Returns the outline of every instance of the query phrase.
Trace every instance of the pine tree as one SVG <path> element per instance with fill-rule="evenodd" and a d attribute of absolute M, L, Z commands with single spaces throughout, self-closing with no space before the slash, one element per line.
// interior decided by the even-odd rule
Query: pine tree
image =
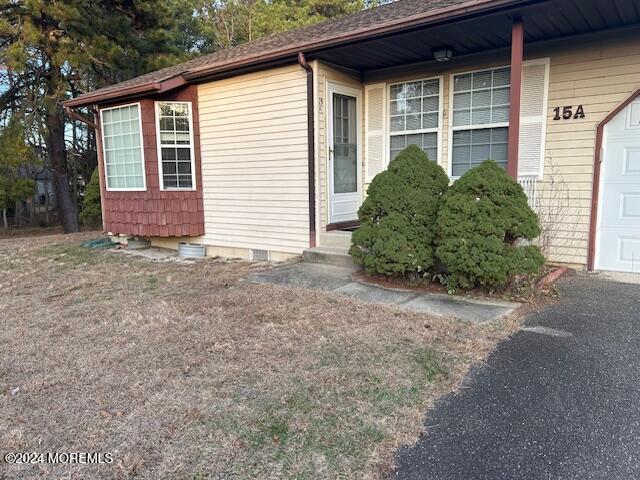
<path fill-rule="evenodd" d="M 81 221 L 85 226 L 96 227 L 100 225 L 102 220 L 101 201 L 99 177 L 99 172 L 97 167 L 91 175 L 91 179 L 86 188 L 85 191 L 83 206 L 80 216 Z"/>
<path fill-rule="evenodd" d="M 248 41 L 252 41 L 266 36 L 340 17 L 383 2 L 379 0 L 196 0 L 195 30 L 200 39 L 199 43 L 201 51 L 213 51 L 234 46 Z"/>
<path fill-rule="evenodd" d="M 0 125 L 8 116 L 17 115 L 22 118 L 29 138 L 53 174 L 60 219 L 66 233 L 78 230 L 78 205 L 77 185 L 85 182 L 95 162 L 95 145 L 93 133 L 66 118 L 61 108 L 61 102 L 70 97 L 127 79 L 175 63 L 192 56 L 232 46 L 271 34 L 341 16 L 387 0 L 135 0 L 0 0 L 0 66 L 0 107 Z M 90 165 L 77 165 L 83 160 Z M 78 130 L 84 130 L 85 134 L 77 135 Z M 78 147 L 83 143 L 85 151 Z"/>
<path fill-rule="evenodd" d="M 0 63 L 9 68 L 14 77 L 12 87 L 0 95 L 0 111 L 18 100 L 21 115 L 33 120 L 33 128 L 41 137 L 47 165 L 53 172 L 60 219 L 65 232 L 78 231 L 77 199 L 73 197 L 69 169 L 66 151 L 65 118 L 60 104 L 73 92 L 80 92 L 128 78 L 178 61 L 181 53 L 175 46 L 180 15 L 173 14 L 172 2 L 110 0 L 101 1 L 89 0 L 0 0 Z"/>
<path fill-rule="evenodd" d="M 23 201 L 32 196 L 35 190 L 35 182 L 30 179 L 20 177 L 19 166 L 35 161 L 35 152 L 26 144 L 23 127 L 14 116 L 9 121 L 5 127 L 0 130 L 0 207 L 4 228 L 8 228 L 7 217 L 7 208 L 16 205 L 16 202 Z"/>

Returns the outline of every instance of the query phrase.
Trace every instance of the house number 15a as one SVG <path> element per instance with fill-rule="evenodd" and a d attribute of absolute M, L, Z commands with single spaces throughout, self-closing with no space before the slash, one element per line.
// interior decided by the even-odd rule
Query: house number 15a
<path fill-rule="evenodd" d="M 574 119 L 581 119 L 586 117 L 584 112 L 583 105 L 577 105 L 575 112 L 574 113 L 573 106 L 555 107 L 554 110 L 555 115 L 553 119 L 558 120 L 565 119 L 563 120 Z"/>

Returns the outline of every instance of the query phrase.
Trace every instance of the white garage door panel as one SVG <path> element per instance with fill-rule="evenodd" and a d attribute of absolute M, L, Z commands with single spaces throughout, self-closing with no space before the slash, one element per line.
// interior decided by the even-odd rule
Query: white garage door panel
<path fill-rule="evenodd" d="M 640 272 L 640 235 L 634 236 L 627 236 L 627 232 L 623 230 L 614 231 L 610 230 L 602 233 L 600 238 L 603 246 L 600 252 L 600 268 L 610 270 L 631 271 Z M 611 268 L 607 268 L 610 264 Z"/>
<path fill-rule="evenodd" d="M 640 218 L 640 192 L 623 192 L 620 194 L 621 202 L 621 221 L 625 222 L 634 223 L 634 221 L 637 225 Z"/>
<path fill-rule="evenodd" d="M 635 102 L 630 105 L 629 109 L 628 120 L 628 127 L 633 128 L 640 128 L 640 103 Z"/>
<path fill-rule="evenodd" d="M 640 175 L 640 147 L 624 147 L 624 157 L 623 174 L 627 176 L 630 175 Z"/>
<path fill-rule="evenodd" d="M 624 226 L 635 226 L 640 230 L 640 191 L 627 191 L 628 187 L 624 186 L 608 185 L 602 195 L 603 211 L 601 224 L 601 228 L 612 228 Z"/>
<path fill-rule="evenodd" d="M 601 193 L 601 206 L 600 223 L 598 231 L 598 269 L 640 272 L 640 127 L 640 102 L 636 101 L 616 116 L 605 128 L 605 144 Z"/>
<path fill-rule="evenodd" d="M 629 238 L 619 237 L 620 241 L 619 250 L 619 261 L 626 262 L 636 264 L 640 263 L 640 237 L 633 238 Z"/>

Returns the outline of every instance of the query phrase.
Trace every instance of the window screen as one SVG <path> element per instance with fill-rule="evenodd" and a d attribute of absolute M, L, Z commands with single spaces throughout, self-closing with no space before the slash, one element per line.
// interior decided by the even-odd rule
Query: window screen
<path fill-rule="evenodd" d="M 333 185 L 333 193 L 350 193 L 358 191 L 357 183 L 358 179 L 357 124 L 356 97 L 333 93 L 333 139 L 334 143 Z"/>
<path fill-rule="evenodd" d="M 437 133 L 432 133 L 415 134 L 403 135 L 392 135 L 390 141 L 390 160 L 395 159 L 398 154 L 406 147 L 413 144 L 418 146 L 424 150 L 430 160 L 436 160 L 437 156 Z"/>
<path fill-rule="evenodd" d="M 162 184 L 164 189 L 179 188 L 194 188 L 192 159 L 193 151 L 191 140 L 191 113 L 190 104 L 186 102 L 164 102 L 157 104 L 158 124 L 158 132 L 160 147 L 160 154 L 162 169 Z"/>
<path fill-rule="evenodd" d="M 508 67 L 500 69 L 483 71 L 454 76 L 453 121 L 453 126 L 469 126 L 509 122 L 510 71 Z"/>
<path fill-rule="evenodd" d="M 103 135 L 103 148 L 106 176 L 106 184 L 108 190 L 141 190 L 145 189 L 140 119 L 140 106 L 135 104 L 101 110 L 101 115 Z"/>
<path fill-rule="evenodd" d="M 411 144 L 419 145 L 427 154 L 430 160 L 437 161 L 437 156 L 440 98 L 440 82 L 438 78 L 429 80 L 421 80 L 391 85 L 390 90 L 389 108 L 390 128 L 390 160 L 394 159 L 402 149 Z"/>
<path fill-rule="evenodd" d="M 506 168 L 509 118 L 510 68 L 501 68 L 457 75 L 453 76 L 453 101 L 452 116 L 453 131 L 451 176 L 457 177 L 486 160 L 491 159 Z"/>
<path fill-rule="evenodd" d="M 480 164 L 490 158 L 506 169 L 507 164 L 508 129 L 507 127 L 496 128 L 454 131 L 453 136 L 452 171 L 452 176 L 457 177 L 461 176 L 468 170 Z"/>

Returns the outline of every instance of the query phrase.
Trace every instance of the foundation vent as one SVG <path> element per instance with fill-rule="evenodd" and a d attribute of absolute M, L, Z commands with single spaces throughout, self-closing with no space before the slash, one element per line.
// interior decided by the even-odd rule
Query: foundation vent
<path fill-rule="evenodd" d="M 270 261 L 270 254 L 268 250 L 256 249 L 251 249 L 250 252 L 250 259 L 253 261 Z"/>
<path fill-rule="evenodd" d="M 185 243 L 180 243 L 178 249 L 179 254 L 181 257 L 194 258 L 201 258 L 205 257 L 206 252 L 206 248 L 204 245 Z"/>

